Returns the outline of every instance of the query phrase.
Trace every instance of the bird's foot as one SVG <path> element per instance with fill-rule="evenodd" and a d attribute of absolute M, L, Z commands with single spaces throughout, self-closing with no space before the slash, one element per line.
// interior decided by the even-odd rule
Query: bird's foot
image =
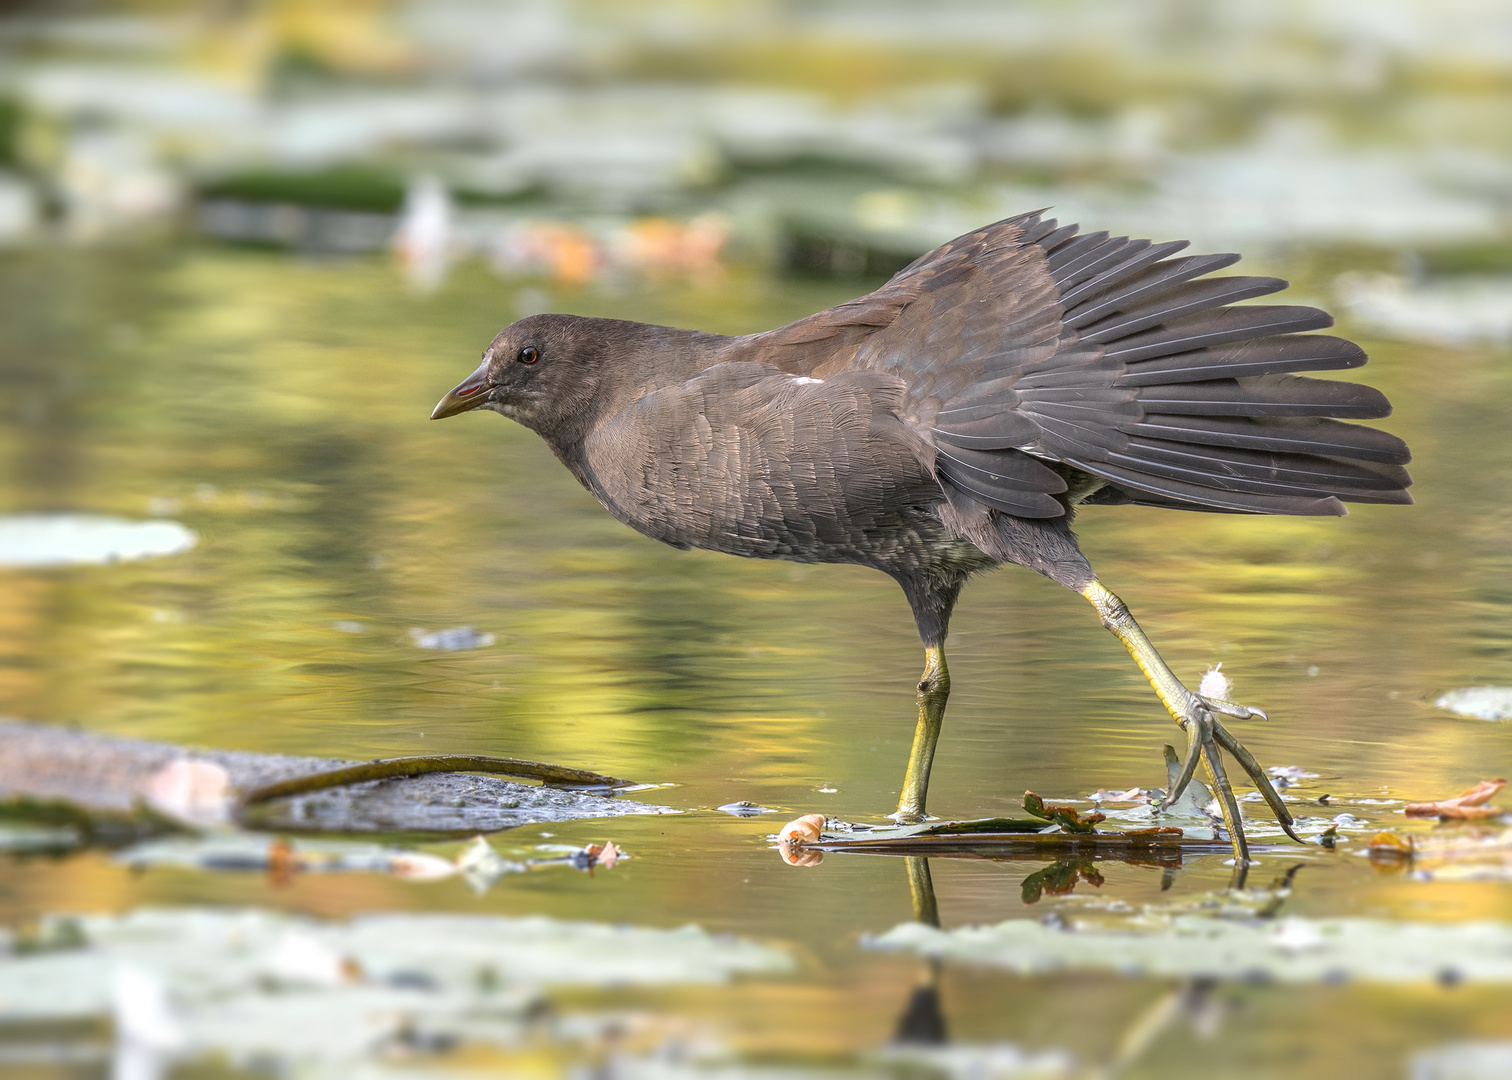
<path fill-rule="evenodd" d="M 1183 793 L 1193 777 L 1199 759 L 1206 764 L 1218 796 L 1224 820 L 1234 846 L 1236 859 L 1247 863 L 1248 853 L 1241 813 L 1222 760 L 1221 751 L 1227 751 L 1240 765 L 1270 807 L 1283 831 L 1295 841 L 1302 842 L 1293 829 L 1294 819 L 1257 760 L 1217 718 L 1218 714 L 1240 719 L 1265 718 L 1263 711 L 1187 691 L 1187 700 L 1177 721 L 1189 736 L 1189 749 L 1180 773 L 1161 805 L 1164 810 Z"/>

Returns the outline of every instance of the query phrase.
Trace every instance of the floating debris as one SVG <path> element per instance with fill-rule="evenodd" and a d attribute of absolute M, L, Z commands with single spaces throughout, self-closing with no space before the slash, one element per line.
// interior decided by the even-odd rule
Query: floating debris
<path fill-rule="evenodd" d="M 0 516 L 0 567 L 26 568 L 77 565 L 108 564 L 181 553 L 192 549 L 198 540 L 195 533 L 177 522 L 162 520 L 135 521 L 105 516 L 58 514 Z"/>
<path fill-rule="evenodd" d="M 1232 680 L 1221 672 L 1222 664 L 1221 662 L 1204 672 L 1199 683 L 1199 694 L 1205 698 L 1221 701 L 1228 701 L 1234 685 Z"/>
<path fill-rule="evenodd" d="M 472 891 L 479 896 L 486 892 L 497 881 L 506 874 L 525 871 L 529 867 L 524 863 L 508 860 L 501 856 L 482 835 L 474 837 L 458 855 L 456 861 L 458 871 Z"/>
<path fill-rule="evenodd" d="M 1271 766 L 1266 771 L 1274 779 L 1283 780 L 1293 783 L 1308 779 L 1317 779 L 1321 774 L 1309 771 L 1299 766 Z"/>
<path fill-rule="evenodd" d="M 1141 804 L 1151 802 L 1154 792 L 1136 787 L 1121 791 L 1114 791 L 1106 789 L 1100 789 L 1092 793 L 1087 797 L 1092 801 L 1097 803 L 1112 802 L 1120 802 Z"/>
<path fill-rule="evenodd" d="M 419 627 L 410 628 L 409 635 L 416 646 L 424 649 L 442 651 L 464 651 L 491 646 L 496 642 L 496 636 L 491 633 L 480 633 L 470 626 L 462 626 L 431 632 Z"/>
<path fill-rule="evenodd" d="M 826 852 L 863 852 L 881 854 L 1002 858 L 1021 857 L 1144 858 L 1154 861 L 1179 861 L 1182 852 L 1207 853 L 1231 850 L 1227 842 L 1185 836 L 1181 828 L 1165 826 L 1131 829 L 1096 829 L 1107 818 L 1100 812 L 1085 814 L 1071 806 L 1051 806 L 1033 792 L 1025 792 L 1024 808 L 1031 817 L 933 821 L 918 824 L 877 826 L 846 822 L 811 813 L 790 822 L 773 838 L 784 861 L 792 865 L 816 866 Z"/>
<path fill-rule="evenodd" d="M 765 807 L 749 801 L 738 801 L 719 806 L 715 810 L 734 816 L 744 818 L 758 817 L 770 813 L 777 813 L 775 809 Z"/>
<path fill-rule="evenodd" d="M 481 896 L 503 875 L 564 866 L 587 871 L 599 866 L 610 869 L 631 856 L 612 842 L 578 848 L 555 845 L 538 845 L 540 857 L 512 860 L 502 857 L 483 836 L 475 836 L 454 858 L 384 845 L 322 840 L 294 840 L 237 832 L 224 832 L 200 836 L 176 836 L 141 843 L 118 852 L 115 859 L 137 871 L 159 867 L 177 867 L 209 872 L 265 872 L 274 886 L 287 886 L 300 874 L 368 873 L 389 875 L 405 881 L 432 882 L 460 876 Z"/>
<path fill-rule="evenodd" d="M 1462 716 L 1488 720 L 1512 720 L 1512 687 L 1488 685 L 1454 690 L 1441 696 L 1433 703 L 1438 707 Z"/>
<path fill-rule="evenodd" d="M 234 794 L 228 771 L 221 765 L 212 761 L 183 757 L 164 765 L 148 778 L 143 794 L 146 802 L 154 810 L 184 824 L 194 827 L 211 827 L 229 823 L 234 803 Z"/>

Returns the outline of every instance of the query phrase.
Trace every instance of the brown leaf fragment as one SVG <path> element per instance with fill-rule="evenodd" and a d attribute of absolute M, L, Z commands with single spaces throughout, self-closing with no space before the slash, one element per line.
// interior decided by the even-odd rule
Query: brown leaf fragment
<path fill-rule="evenodd" d="M 1498 816 L 1505 811 L 1486 805 L 1507 783 L 1506 779 L 1498 778 L 1480 782 L 1460 795 L 1452 798 L 1434 802 L 1409 804 L 1403 809 L 1407 816 L 1434 816 L 1447 819 L 1480 819 Z"/>
<path fill-rule="evenodd" d="M 797 866 L 813 866 L 823 861 L 823 852 L 804 850 L 804 843 L 819 839 L 826 820 L 823 814 L 807 814 L 787 823 L 779 832 L 777 837 L 779 853 L 787 864 Z"/>
<path fill-rule="evenodd" d="M 805 842 L 818 839 L 825 824 L 825 816 L 820 814 L 809 814 L 797 818 L 783 826 L 778 835 L 779 843 L 800 847 Z"/>
<path fill-rule="evenodd" d="M 267 867 L 270 886 L 276 889 L 288 887 L 293 883 L 296 875 L 303 867 L 301 859 L 291 843 L 287 839 L 280 837 L 271 844 L 268 853 L 268 863 Z"/>
<path fill-rule="evenodd" d="M 595 844 L 587 845 L 584 850 L 591 860 L 590 865 L 599 865 L 611 870 L 625 853 L 611 841 L 601 845 Z"/>
<path fill-rule="evenodd" d="M 1099 812 L 1093 812 L 1082 817 L 1078 809 L 1070 806 L 1052 806 L 1045 803 L 1042 797 L 1031 791 L 1026 791 L 1024 795 L 1023 808 L 1033 817 L 1060 825 L 1065 831 L 1075 833 L 1093 833 L 1095 825 L 1105 820 L 1106 816 Z"/>

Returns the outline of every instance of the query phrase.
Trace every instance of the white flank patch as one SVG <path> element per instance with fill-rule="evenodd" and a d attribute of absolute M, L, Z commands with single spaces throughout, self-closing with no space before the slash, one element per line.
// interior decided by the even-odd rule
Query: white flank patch
<path fill-rule="evenodd" d="M 823 380 L 810 377 L 795 377 L 791 380 L 797 385 L 816 384 L 822 384 Z"/>
<path fill-rule="evenodd" d="M 1221 671 L 1221 662 L 1205 672 L 1202 677 L 1199 686 L 1199 693 L 1202 697 L 1215 700 L 1227 701 L 1232 690 L 1233 684 Z"/>
<path fill-rule="evenodd" d="M 195 533 L 177 522 L 162 520 L 133 521 L 105 516 L 57 514 L 0 516 L 0 567 L 38 567 L 111 563 L 184 552 L 193 548 L 197 541 Z"/>

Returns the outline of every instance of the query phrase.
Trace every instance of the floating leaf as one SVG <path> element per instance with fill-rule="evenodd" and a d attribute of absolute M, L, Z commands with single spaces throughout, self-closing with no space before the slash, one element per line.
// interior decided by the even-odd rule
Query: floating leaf
<path fill-rule="evenodd" d="M 784 974 L 792 969 L 791 957 L 780 950 L 687 927 L 667 930 L 550 919 L 392 913 L 332 923 L 262 910 L 143 909 L 124 915 L 45 921 L 39 940 L 57 941 L 57 946 L 13 954 L 0 963 L 0 1010 L 11 1024 L 114 1017 L 118 1026 L 139 1034 L 152 1025 L 178 1033 L 180 1047 L 191 1053 L 278 1061 L 345 1062 L 369 1060 L 406 1031 L 418 1030 L 440 1040 L 520 1047 L 530 1041 L 523 1022 L 544 987 L 608 988 L 720 983 L 740 974 Z M 120 972 L 132 972 L 133 993 L 121 995 Z"/>
<path fill-rule="evenodd" d="M 1486 805 L 1506 784 L 1504 777 L 1499 779 L 1481 781 L 1458 796 L 1436 802 L 1408 804 L 1403 811 L 1409 816 L 1435 816 L 1447 819 L 1478 819 L 1498 816 L 1504 813 L 1500 809 Z"/>
<path fill-rule="evenodd" d="M 1378 833 L 1368 842 L 1368 856 L 1378 869 L 1401 872 L 1409 870 L 1418 880 L 1512 880 L 1512 829 L 1472 828 L 1420 834 Z"/>
<path fill-rule="evenodd" d="M 944 930 L 918 923 L 906 923 L 866 942 L 873 947 L 913 951 L 931 957 L 1004 967 L 1026 975 L 1054 971 L 1105 971 L 1128 975 L 1238 979 L 1268 978 L 1290 983 L 1335 982 L 1344 979 L 1391 983 L 1424 981 L 1512 983 L 1512 925 L 1488 922 L 1453 924 L 1399 922 L 1362 918 L 1249 920 L 1194 914 L 1163 916 L 1147 911 L 1138 916 L 1099 922 L 1060 920 L 1055 927 L 1035 920 L 1015 919 L 993 925 Z"/>
<path fill-rule="evenodd" d="M 432 632 L 427 632 L 424 628 L 414 627 L 409 630 L 409 635 L 416 646 L 423 649 L 439 651 L 466 651 L 493 645 L 497 639 L 493 633 L 481 633 L 469 626 L 460 626 Z"/>

